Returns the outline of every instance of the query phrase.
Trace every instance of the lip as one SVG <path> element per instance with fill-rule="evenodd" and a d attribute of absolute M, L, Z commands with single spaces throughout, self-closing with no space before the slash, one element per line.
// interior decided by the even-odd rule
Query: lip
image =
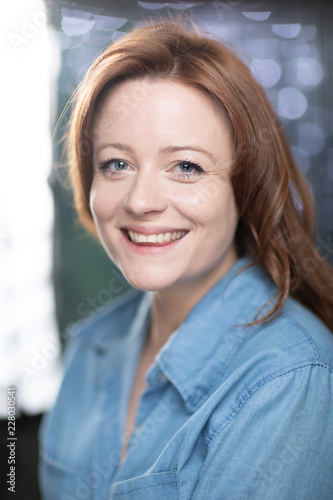
<path fill-rule="evenodd" d="M 122 239 L 128 250 L 137 254 L 142 255 L 157 255 L 164 254 L 172 250 L 184 240 L 189 232 L 188 230 L 183 230 L 187 232 L 183 237 L 177 240 L 164 244 L 154 244 L 150 243 L 136 244 L 131 241 L 128 237 L 128 231 L 130 230 L 138 233 L 147 235 L 152 234 L 158 234 L 166 232 L 177 232 L 181 230 L 172 228 L 152 226 L 151 227 L 135 226 L 130 225 L 132 226 L 127 226 L 120 229 Z"/>
<path fill-rule="evenodd" d="M 130 225 L 119 228 L 123 231 L 132 231 L 140 234 L 147 235 L 165 233 L 181 232 L 184 231 L 188 232 L 189 231 L 184 228 L 178 228 L 162 226 L 145 226 L 133 225 Z"/>

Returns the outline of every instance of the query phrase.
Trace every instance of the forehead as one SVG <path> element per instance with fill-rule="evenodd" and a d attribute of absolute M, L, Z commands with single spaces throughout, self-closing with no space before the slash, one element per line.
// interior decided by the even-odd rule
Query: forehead
<path fill-rule="evenodd" d="M 151 81 L 147 79 L 140 80 L 129 80 L 118 84 L 114 87 L 107 90 L 99 104 L 94 120 L 93 131 L 93 140 L 95 145 L 108 139 L 117 140 L 122 140 L 125 136 L 134 139 L 138 134 L 143 139 L 146 134 L 153 140 L 157 138 L 175 141 L 179 137 L 198 140 L 211 143 L 219 141 L 224 137 L 230 140 L 230 132 L 228 123 L 220 106 L 204 90 L 185 84 L 169 80 L 163 80 Z"/>

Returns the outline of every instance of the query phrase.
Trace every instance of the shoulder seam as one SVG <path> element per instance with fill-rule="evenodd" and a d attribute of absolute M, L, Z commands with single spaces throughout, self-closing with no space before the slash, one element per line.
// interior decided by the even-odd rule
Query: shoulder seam
<path fill-rule="evenodd" d="M 287 313 L 282 311 L 281 316 L 282 316 L 286 318 L 303 333 L 309 342 L 315 355 L 316 359 L 319 359 L 320 355 L 319 351 L 316 344 L 313 339 L 309 332 L 305 329 L 303 325 L 302 325 L 296 320 Z"/>
<path fill-rule="evenodd" d="M 301 366 L 297 366 L 293 368 L 288 367 L 275 373 L 272 373 L 254 384 L 243 396 L 238 398 L 237 404 L 237 408 L 233 408 L 227 417 L 220 426 L 219 426 L 206 438 L 206 443 L 209 448 L 213 443 L 216 438 L 232 421 L 236 417 L 240 411 L 251 398 L 264 386 L 268 383 L 278 378 L 288 374 L 294 371 L 299 370 L 312 366 L 317 366 L 326 369 L 333 374 L 333 368 L 321 362 L 313 362 L 309 361 L 311 362 L 307 362 Z"/>

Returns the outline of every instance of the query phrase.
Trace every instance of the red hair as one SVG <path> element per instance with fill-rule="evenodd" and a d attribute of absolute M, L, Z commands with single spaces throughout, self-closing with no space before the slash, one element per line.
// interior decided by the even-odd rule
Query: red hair
<path fill-rule="evenodd" d="M 217 41 L 210 39 L 175 22 L 161 22 L 136 29 L 108 47 L 92 65 L 79 87 L 75 97 L 75 105 L 70 122 L 68 140 L 69 162 L 76 209 L 83 225 L 96 236 L 96 231 L 89 205 L 89 197 L 93 174 L 92 161 L 92 131 L 94 114 L 105 93 L 112 85 L 127 79 L 169 79 L 199 88 L 207 92 L 220 106 L 232 129 L 235 152 L 234 163 L 231 174 L 231 181 L 240 215 L 236 238 L 241 252 L 248 252 L 254 263 L 258 263 L 274 281 L 278 290 L 270 310 L 253 323 L 258 323 L 271 320 L 278 314 L 289 294 L 314 312 L 333 330 L 333 270 L 317 252 L 313 243 L 313 213 L 312 200 L 305 180 L 296 166 L 281 127 L 268 101 L 264 91 L 253 78 L 249 70 L 231 50 Z"/>

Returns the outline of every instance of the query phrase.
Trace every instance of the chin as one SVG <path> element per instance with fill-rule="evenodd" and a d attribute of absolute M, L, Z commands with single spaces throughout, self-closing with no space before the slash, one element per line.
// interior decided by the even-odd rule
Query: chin
<path fill-rule="evenodd" d="M 133 287 L 143 291 L 152 292 L 161 290 L 170 286 L 174 283 L 169 277 L 164 279 L 156 276 L 156 272 L 155 274 L 150 276 L 147 272 L 145 275 L 140 276 L 136 275 L 136 276 L 130 273 L 128 274 L 123 271 L 123 273 L 126 279 Z"/>

